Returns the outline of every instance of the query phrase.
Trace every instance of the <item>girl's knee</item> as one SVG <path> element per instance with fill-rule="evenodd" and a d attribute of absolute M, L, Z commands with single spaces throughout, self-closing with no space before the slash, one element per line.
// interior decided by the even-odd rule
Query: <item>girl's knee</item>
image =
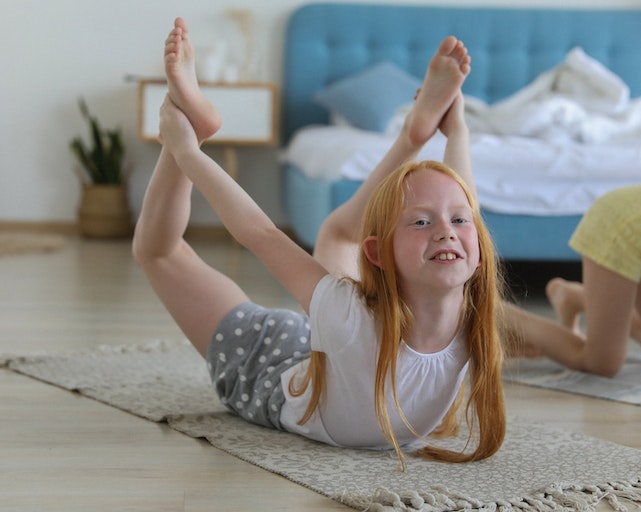
<path fill-rule="evenodd" d="M 597 358 L 595 359 L 586 361 L 584 371 L 596 375 L 609 378 L 615 377 L 622 368 L 626 358 L 622 360 L 618 358 Z"/>

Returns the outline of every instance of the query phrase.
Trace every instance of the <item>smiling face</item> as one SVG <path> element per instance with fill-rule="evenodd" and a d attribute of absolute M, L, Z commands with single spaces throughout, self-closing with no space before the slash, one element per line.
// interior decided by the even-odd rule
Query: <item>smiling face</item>
<path fill-rule="evenodd" d="M 405 198 L 400 216 L 393 235 L 394 260 L 396 265 L 401 293 L 405 295 L 417 287 L 420 292 L 427 287 L 432 289 L 449 290 L 456 288 L 462 289 L 480 264 L 480 254 L 477 230 L 474 221 L 472 208 L 463 189 L 454 179 L 441 172 L 427 169 L 410 173 L 405 182 Z"/>

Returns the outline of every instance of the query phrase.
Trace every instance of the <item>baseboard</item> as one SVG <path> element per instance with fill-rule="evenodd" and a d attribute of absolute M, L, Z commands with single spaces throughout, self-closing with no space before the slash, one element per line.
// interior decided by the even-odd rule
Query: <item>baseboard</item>
<path fill-rule="evenodd" d="M 76 222 L 9 221 L 0 221 L 0 232 L 17 232 L 40 233 L 67 235 L 78 235 L 79 233 Z M 231 237 L 226 229 L 221 225 L 189 225 L 184 236 L 188 238 L 212 240 L 230 240 Z M 293 231 L 288 227 L 280 227 L 287 234 L 293 238 Z"/>

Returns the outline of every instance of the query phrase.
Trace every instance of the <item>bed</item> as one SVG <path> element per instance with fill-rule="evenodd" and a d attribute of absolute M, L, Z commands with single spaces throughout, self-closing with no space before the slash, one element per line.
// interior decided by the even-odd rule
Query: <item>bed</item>
<path fill-rule="evenodd" d="M 597 197 L 611 188 L 641 181 L 640 136 L 641 96 L 641 10 L 582 10 L 487 7 L 402 6 L 377 4 L 311 3 L 294 10 L 286 28 L 282 98 L 283 157 L 282 162 L 282 204 L 295 236 L 302 245 L 312 248 L 322 219 L 351 195 L 390 142 L 412 97 L 409 92 L 419 82 L 438 43 L 449 33 L 463 39 L 472 57 L 472 70 L 463 87 L 472 135 L 472 157 L 482 210 L 501 259 L 519 261 L 577 261 L 579 257 L 566 243 L 586 208 Z M 584 100 L 580 108 L 597 111 L 595 124 L 581 125 L 575 105 L 559 105 L 560 98 L 567 101 L 568 91 L 551 94 L 561 82 Z M 437 136 L 420 157 L 441 159 L 444 139 Z"/>

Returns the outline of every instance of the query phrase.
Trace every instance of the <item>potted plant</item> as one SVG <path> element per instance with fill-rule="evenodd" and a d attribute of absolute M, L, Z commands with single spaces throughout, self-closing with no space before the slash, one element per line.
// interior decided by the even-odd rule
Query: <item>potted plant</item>
<path fill-rule="evenodd" d="M 80 98 L 79 105 L 82 116 L 87 122 L 90 134 L 90 143 L 86 145 L 81 137 L 76 137 L 70 141 L 71 152 L 76 157 L 78 174 L 81 180 L 82 194 L 78 215 L 78 223 L 80 234 L 91 237 L 117 237 L 130 235 L 132 231 L 131 211 L 129 207 L 124 161 L 125 152 L 119 129 L 104 130 L 97 119 L 91 115 L 84 100 Z"/>

